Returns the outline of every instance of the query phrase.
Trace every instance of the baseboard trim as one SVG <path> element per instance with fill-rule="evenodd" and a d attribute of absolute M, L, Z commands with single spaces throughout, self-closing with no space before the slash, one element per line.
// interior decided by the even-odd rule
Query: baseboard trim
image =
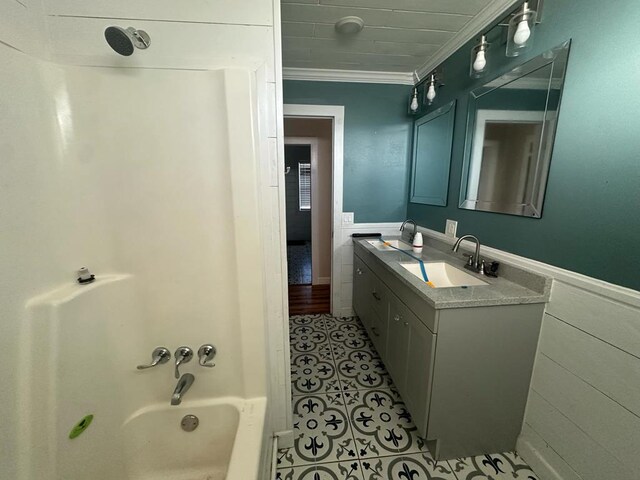
<path fill-rule="evenodd" d="M 318 285 L 326 285 L 331 283 L 331 277 L 318 277 L 316 282 L 313 284 Z"/>
<path fill-rule="evenodd" d="M 519 456 L 524 459 L 527 463 L 534 471 L 540 480 L 570 480 L 563 477 L 546 461 L 541 452 L 537 449 L 528 441 L 524 440 L 520 437 L 517 442 L 516 449 Z"/>
<path fill-rule="evenodd" d="M 271 480 L 276 478 L 277 460 L 278 440 L 278 436 L 274 436 L 272 440 L 271 464 L 270 472 L 270 476 Z"/>
<path fill-rule="evenodd" d="M 293 430 L 289 430 L 285 431 L 276 432 L 274 435 L 277 440 L 277 449 L 289 448 L 293 447 L 294 441 L 294 434 Z"/>

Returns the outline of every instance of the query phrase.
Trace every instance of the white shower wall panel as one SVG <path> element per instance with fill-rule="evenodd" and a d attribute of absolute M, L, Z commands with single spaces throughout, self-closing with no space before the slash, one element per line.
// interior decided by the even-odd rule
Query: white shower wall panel
<path fill-rule="evenodd" d="M 4 388 L 0 389 L 0 448 L 2 460 L 0 464 L 0 478 L 17 478 L 17 464 L 26 452 L 20 450 L 15 440 L 21 427 L 17 417 L 19 385 L 22 381 L 20 359 L 20 335 L 27 318 L 25 306 L 30 298 L 74 280 L 76 269 L 87 263 L 97 272 L 113 271 L 116 258 L 108 224 L 108 215 L 101 192 L 96 186 L 96 173 L 83 162 L 72 161 L 66 154 L 69 113 L 65 107 L 67 95 L 65 69 L 35 59 L 5 45 L 0 44 L 0 161 L 0 269 L 3 273 L 0 280 L 0 363 L 5 366 L 3 381 Z"/>
<path fill-rule="evenodd" d="M 90 165 L 100 180 L 93 186 L 100 194 L 107 213 L 116 271 L 131 273 L 137 277 L 144 313 L 144 342 L 138 347 L 145 358 L 155 346 L 167 344 L 173 349 L 184 344 L 196 349 L 205 342 L 219 346 L 215 379 L 201 393 L 207 396 L 264 394 L 264 383 L 261 350 L 243 348 L 243 328 L 252 328 L 256 335 L 263 329 L 260 275 L 240 275 L 240 268 L 246 261 L 259 266 L 260 253 L 254 235 L 238 234 L 238 229 L 249 229 L 257 223 L 255 185 L 243 182 L 245 178 L 257 180 L 256 161 L 252 133 L 253 120 L 251 74 L 245 71 L 192 71 L 69 67 L 66 71 L 73 136 L 66 154 L 69 161 Z M 255 375 L 251 382 L 246 381 L 245 375 Z"/>

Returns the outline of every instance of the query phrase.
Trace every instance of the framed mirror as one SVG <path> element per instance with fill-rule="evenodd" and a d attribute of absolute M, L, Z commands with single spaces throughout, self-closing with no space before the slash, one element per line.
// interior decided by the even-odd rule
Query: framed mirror
<path fill-rule="evenodd" d="M 460 198 L 460 208 L 540 218 L 544 199 L 570 45 L 569 41 L 528 61 L 470 93 L 465 146 L 465 153 Z"/>
<path fill-rule="evenodd" d="M 446 206 L 447 202 L 452 146 L 455 110 L 455 100 L 417 120 L 414 125 L 413 148 L 410 202 L 440 206 Z"/>

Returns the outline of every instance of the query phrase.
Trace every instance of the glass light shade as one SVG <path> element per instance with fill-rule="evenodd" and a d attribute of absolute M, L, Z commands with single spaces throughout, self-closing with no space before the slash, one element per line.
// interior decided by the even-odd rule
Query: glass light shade
<path fill-rule="evenodd" d="M 525 2 L 522 11 L 513 15 L 509 22 L 506 52 L 506 56 L 511 57 L 516 57 L 527 51 L 532 46 L 535 27 L 535 23 L 537 15 L 536 11 L 528 8 L 528 4 Z"/>
<path fill-rule="evenodd" d="M 430 80 L 425 84 L 425 97 L 427 105 L 431 105 L 436 97 L 437 93 L 436 92 L 436 84 L 435 77 L 432 75 Z"/>
<path fill-rule="evenodd" d="M 490 45 L 486 41 L 485 37 L 483 36 L 479 44 L 472 48 L 470 60 L 470 68 L 469 73 L 472 78 L 479 78 L 488 72 L 488 55 L 487 51 Z"/>
<path fill-rule="evenodd" d="M 408 107 L 408 112 L 410 115 L 414 115 L 418 113 L 419 113 L 420 107 L 420 101 L 419 97 L 418 90 L 417 88 L 414 88 L 411 95 L 410 96 Z"/>

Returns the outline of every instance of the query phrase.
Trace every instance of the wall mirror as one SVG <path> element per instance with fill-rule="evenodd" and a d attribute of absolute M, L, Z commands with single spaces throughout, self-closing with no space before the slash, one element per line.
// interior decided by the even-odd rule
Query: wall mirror
<path fill-rule="evenodd" d="M 440 206 L 446 206 L 449 180 L 449 173 L 451 158 L 455 108 L 455 100 L 429 114 L 417 120 L 414 124 L 412 174 L 410 202 Z"/>
<path fill-rule="evenodd" d="M 570 40 L 563 44 L 519 66 L 470 93 L 465 146 L 465 152 L 460 199 L 460 208 L 509 214 L 537 218 L 541 216 L 569 50 Z"/>

